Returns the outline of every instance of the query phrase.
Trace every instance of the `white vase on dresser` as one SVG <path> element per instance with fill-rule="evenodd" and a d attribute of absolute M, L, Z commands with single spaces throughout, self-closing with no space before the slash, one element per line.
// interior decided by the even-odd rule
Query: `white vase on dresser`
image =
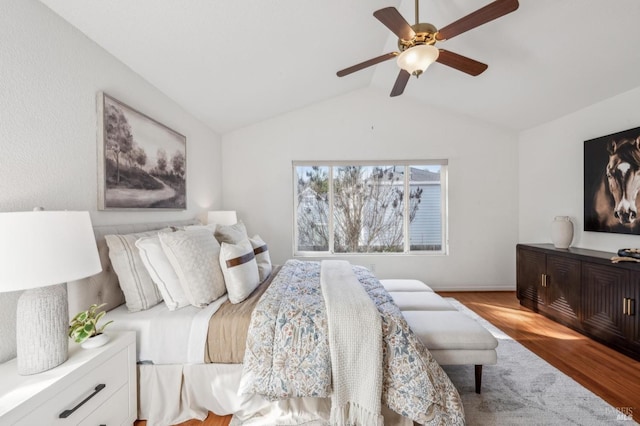
<path fill-rule="evenodd" d="M 556 216 L 554 220 L 551 225 L 551 237 L 554 247 L 561 249 L 568 249 L 570 246 L 573 239 L 573 234 L 574 232 L 572 223 L 569 216 Z"/>

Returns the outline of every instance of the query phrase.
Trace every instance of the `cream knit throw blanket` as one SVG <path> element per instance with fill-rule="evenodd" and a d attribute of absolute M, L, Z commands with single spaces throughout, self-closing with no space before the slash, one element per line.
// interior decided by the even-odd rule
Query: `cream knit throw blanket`
<path fill-rule="evenodd" d="M 326 260 L 321 263 L 320 281 L 328 318 L 328 332 L 331 356 L 332 372 L 332 392 L 331 399 L 332 405 L 330 423 L 334 426 L 374 426 L 383 424 L 381 413 L 382 371 L 382 335 L 380 313 L 356 277 L 349 262 L 337 260 Z"/>

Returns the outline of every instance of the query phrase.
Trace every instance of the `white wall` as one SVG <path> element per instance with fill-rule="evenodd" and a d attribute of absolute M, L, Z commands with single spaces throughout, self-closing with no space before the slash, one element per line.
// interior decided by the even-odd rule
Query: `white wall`
<path fill-rule="evenodd" d="M 621 248 L 639 246 L 639 240 L 637 236 L 588 232 L 583 231 L 583 177 L 584 173 L 583 154 L 583 142 L 587 140 L 625 130 L 639 126 L 638 105 L 640 101 L 640 87 L 553 121 L 521 133 L 519 139 L 519 241 L 530 243 L 550 243 L 550 223 L 556 215 L 570 216 L 574 224 L 574 235 L 573 246 L 577 247 L 614 252 Z"/>
<path fill-rule="evenodd" d="M 42 206 L 49 210 L 89 210 L 94 224 L 126 223 L 188 219 L 212 208 L 219 208 L 221 203 L 221 138 L 128 68 L 36 0 L 1 0 L 0 10 L 0 211 L 30 210 L 35 206 Z M 187 210 L 178 212 L 97 212 L 97 180 L 96 93 L 104 91 L 181 133 L 187 137 Z"/>
<path fill-rule="evenodd" d="M 128 68 L 36 0 L 1 0 L 0 5 L 0 211 L 30 210 L 37 205 L 50 210 L 89 210 L 94 224 L 131 223 L 189 219 L 221 206 L 221 138 Z M 97 184 L 96 95 L 98 91 L 104 91 L 181 133 L 187 137 L 187 210 L 175 212 L 97 212 Z M 0 362 L 15 356 L 15 294 L 0 294 L 0 308 L 2 323 L 0 330 Z"/>
<path fill-rule="evenodd" d="M 225 209 L 236 209 L 251 233 L 259 233 L 269 245 L 272 258 L 279 263 L 292 257 L 293 203 L 292 160 L 332 160 L 449 159 L 449 240 L 450 254 L 446 256 L 354 256 L 349 258 L 352 262 L 368 266 L 374 263 L 377 275 L 382 278 L 420 278 L 440 290 L 477 289 L 515 289 L 515 246 L 517 239 L 517 134 L 469 118 L 452 115 L 422 106 L 403 98 L 390 99 L 387 94 L 374 89 L 364 89 L 283 115 L 228 134 L 223 135 L 222 149 L 224 178 L 223 200 Z"/>

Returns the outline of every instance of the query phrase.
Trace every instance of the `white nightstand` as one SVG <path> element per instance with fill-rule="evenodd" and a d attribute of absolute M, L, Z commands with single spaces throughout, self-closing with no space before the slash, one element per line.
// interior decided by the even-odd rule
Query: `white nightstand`
<path fill-rule="evenodd" d="M 132 424 L 137 417 L 136 352 L 135 332 L 123 332 L 109 331 L 110 341 L 100 348 L 84 349 L 70 341 L 69 359 L 58 367 L 38 374 L 27 376 L 17 375 L 16 359 L 0 364 L 0 425 L 7 425 L 117 425 Z"/>

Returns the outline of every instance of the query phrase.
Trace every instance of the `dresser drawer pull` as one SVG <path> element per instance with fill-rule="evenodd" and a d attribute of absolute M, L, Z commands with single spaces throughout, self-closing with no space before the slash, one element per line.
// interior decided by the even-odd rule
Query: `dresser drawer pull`
<path fill-rule="evenodd" d="M 73 408 L 72 409 L 63 411 L 59 416 L 59 418 L 66 418 L 73 414 L 79 408 L 105 388 L 107 386 L 104 384 L 100 384 L 95 387 L 95 388 L 93 393 L 86 398 Z"/>

